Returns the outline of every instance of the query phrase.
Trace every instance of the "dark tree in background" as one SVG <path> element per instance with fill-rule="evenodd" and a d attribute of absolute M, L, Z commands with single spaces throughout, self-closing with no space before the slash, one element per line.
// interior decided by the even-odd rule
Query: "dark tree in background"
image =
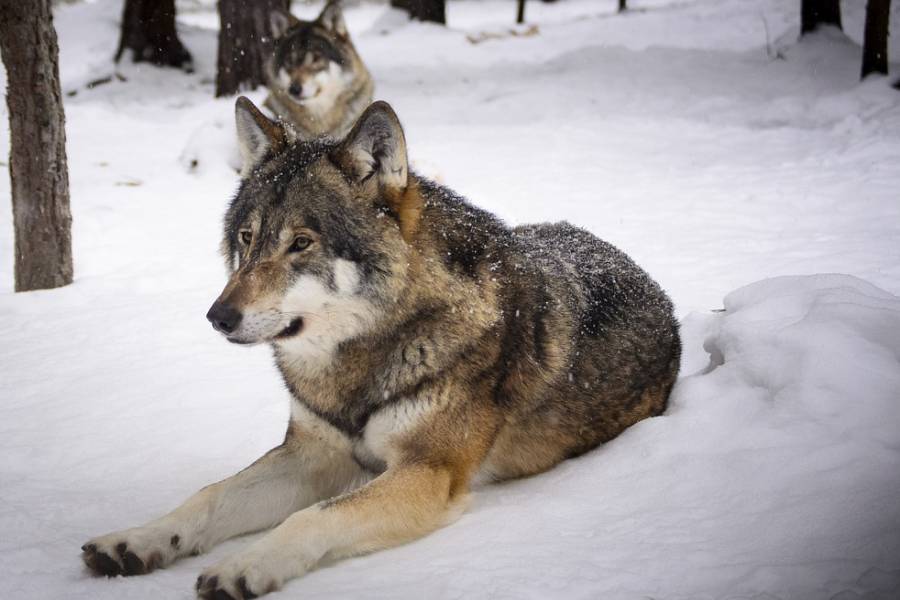
<path fill-rule="evenodd" d="M 888 44 L 890 9 L 891 0 L 868 0 L 865 25 L 861 77 L 865 78 L 868 74 L 877 73 L 886 75 L 888 71 Z"/>
<path fill-rule="evenodd" d="M 625 0 L 619 0 L 618 3 L 618 10 L 619 12 L 623 12 L 627 10 L 627 1 Z"/>
<path fill-rule="evenodd" d="M 160 66 L 169 66 L 189 69 L 192 63 L 192 56 L 177 36 L 175 18 L 176 14 L 174 0 L 125 0 L 121 26 L 120 42 L 114 60 L 119 60 L 126 49 L 131 51 L 133 62 L 148 62 Z"/>
<path fill-rule="evenodd" d="M 23 291 L 58 287 L 72 283 L 71 223 L 63 109 L 59 81 L 57 37 L 52 23 L 50 0 L 0 0 L 0 52 L 8 77 L 7 95 L 10 123 L 11 147 L 9 163 L 15 239 L 15 291 Z"/>
<path fill-rule="evenodd" d="M 407 11 L 411 19 L 446 24 L 445 0 L 391 0 L 391 6 Z"/>
<path fill-rule="evenodd" d="M 840 6 L 840 0 L 801 0 L 801 35 L 814 31 L 821 25 L 831 25 L 836 27 L 842 29 Z"/>
<path fill-rule="evenodd" d="M 219 0 L 218 5 L 220 24 L 217 65 L 216 90 L 216 97 L 234 94 L 243 89 L 252 89 L 265 82 L 264 71 L 266 61 L 273 51 L 274 43 L 271 27 L 271 14 L 275 11 L 288 12 L 290 0 Z"/>

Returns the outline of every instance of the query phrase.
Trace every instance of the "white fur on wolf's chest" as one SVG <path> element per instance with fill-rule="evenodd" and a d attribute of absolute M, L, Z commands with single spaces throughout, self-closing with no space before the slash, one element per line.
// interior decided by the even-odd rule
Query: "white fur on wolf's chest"
<path fill-rule="evenodd" d="M 318 432 L 329 437 L 333 446 L 338 448 L 343 447 L 349 449 L 358 462 L 372 472 L 382 472 L 396 457 L 398 444 L 404 436 L 413 432 L 437 407 L 436 401 L 427 399 L 405 399 L 394 403 L 372 414 L 359 437 L 352 437 L 334 427 L 313 413 L 305 406 L 296 400 L 292 402 L 292 420 L 304 427 Z"/>
<path fill-rule="evenodd" d="M 381 470 L 395 458 L 397 451 L 397 444 L 404 436 L 413 432 L 436 408 L 436 400 L 417 398 L 400 400 L 372 414 L 369 418 L 359 438 L 355 440 L 353 448 L 354 457 L 365 466 L 373 470 Z"/>

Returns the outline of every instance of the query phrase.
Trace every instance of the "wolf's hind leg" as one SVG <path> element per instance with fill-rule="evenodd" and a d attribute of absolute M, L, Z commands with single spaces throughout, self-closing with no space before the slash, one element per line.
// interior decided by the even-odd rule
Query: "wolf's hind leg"
<path fill-rule="evenodd" d="M 92 539 L 83 546 L 82 560 L 95 573 L 109 576 L 142 574 L 171 563 L 178 558 L 190 554 L 198 554 L 231 537 L 273 527 L 291 514 L 320 500 L 342 493 L 366 477 L 349 452 L 307 439 L 300 440 L 292 439 L 290 432 L 287 440 L 236 475 L 202 489 L 173 511 L 142 526 L 113 533 Z"/>

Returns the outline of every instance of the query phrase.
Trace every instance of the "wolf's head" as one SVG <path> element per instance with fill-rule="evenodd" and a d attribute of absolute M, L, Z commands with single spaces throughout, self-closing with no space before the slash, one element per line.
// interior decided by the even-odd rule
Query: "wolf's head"
<path fill-rule="evenodd" d="M 274 53 L 267 66 L 268 87 L 281 92 L 291 101 L 311 109 L 318 107 L 329 108 L 340 94 L 353 80 L 359 61 L 350 39 L 338 1 L 330 0 L 316 20 L 310 22 L 298 20 L 288 13 L 277 11 L 271 14 L 271 28 L 276 41 Z"/>
<path fill-rule="evenodd" d="M 321 138 L 313 141 L 291 142 L 281 125 L 266 118 L 248 99 L 241 97 L 236 104 L 237 129 L 244 162 L 241 185 L 226 214 L 222 250 L 231 275 L 227 285 L 206 316 L 229 341 L 246 344 L 266 342 L 275 344 L 279 351 L 307 359 L 329 356 L 338 343 L 364 333 L 391 311 L 406 288 L 411 239 L 421 212 L 421 200 L 408 173 L 404 133 L 394 111 L 385 102 L 376 102 L 367 109 L 345 139 L 337 142 Z"/>

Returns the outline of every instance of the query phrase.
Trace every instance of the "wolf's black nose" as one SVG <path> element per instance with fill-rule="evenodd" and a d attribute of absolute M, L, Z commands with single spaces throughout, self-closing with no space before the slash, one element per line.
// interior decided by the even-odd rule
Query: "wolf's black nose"
<path fill-rule="evenodd" d="M 235 309 L 230 305 L 216 301 L 209 310 L 206 316 L 215 329 L 225 334 L 230 334 L 237 328 L 242 318 L 241 312 Z"/>
<path fill-rule="evenodd" d="M 293 82 L 289 85 L 288 91 L 291 95 L 299 98 L 302 93 L 302 87 L 299 83 Z"/>

